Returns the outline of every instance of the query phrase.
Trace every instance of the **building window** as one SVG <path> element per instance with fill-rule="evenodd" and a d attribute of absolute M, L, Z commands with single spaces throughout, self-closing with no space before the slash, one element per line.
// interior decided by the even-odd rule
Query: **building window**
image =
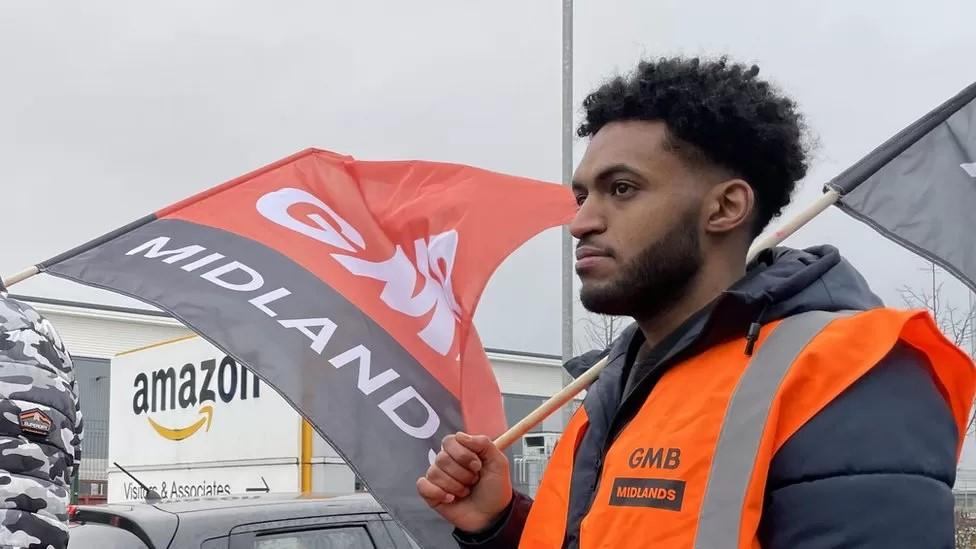
<path fill-rule="evenodd" d="M 535 396 L 511 394 L 503 394 L 503 404 L 508 425 L 513 425 L 520 421 L 546 401 L 546 398 Z M 530 432 L 542 432 L 544 424 L 540 423 L 531 429 Z M 560 413 L 556 412 L 554 415 Z"/>

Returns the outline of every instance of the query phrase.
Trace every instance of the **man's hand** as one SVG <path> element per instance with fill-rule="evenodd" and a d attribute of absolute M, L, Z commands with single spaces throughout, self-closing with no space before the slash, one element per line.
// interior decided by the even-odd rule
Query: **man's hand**
<path fill-rule="evenodd" d="M 511 501 L 512 493 L 508 459 L 487 436 L 472 436 L 461 432 L 444 438 L 441 451 L 437 456 L 424 477 L 418 478 L 417 487 L 419 493 L 431 507 L 460 530 L 467 532 L 478 532 L 488 527 L 496 521 Z"/>

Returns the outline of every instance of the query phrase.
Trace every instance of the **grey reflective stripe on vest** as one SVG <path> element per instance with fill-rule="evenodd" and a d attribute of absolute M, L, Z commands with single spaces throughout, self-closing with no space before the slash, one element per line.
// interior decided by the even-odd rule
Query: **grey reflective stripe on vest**
<path fill-rule="evenodd" d="M 831 321 L 852 312 L 809 311 L 784 319 L 757 350 L 739 381 L 733 394 L 721 428 L 700 511 L 694 549 L 724 549 L 737 546 L 745 499 L 763 432 L 765 428 L 770 408 L 784 378 L 795 360 L 810 341 Z"/>

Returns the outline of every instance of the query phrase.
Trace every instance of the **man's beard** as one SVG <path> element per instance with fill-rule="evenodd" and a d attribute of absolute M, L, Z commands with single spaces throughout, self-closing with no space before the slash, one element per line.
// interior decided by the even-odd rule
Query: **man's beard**
<path fill-rule="evenodd" d="M 584 282 L 579 296 L 584 307 L 593 313 L 617 316 L 629 316 L 637 318 L 652 316 L 664 311 L 681 299 L 700 269 L 703 262 L 698 234 L 696 228 L 697 210 L 684 214 L 663 237 L 648 246 L 622 269 L 615 279 L 603 282 Z"/>

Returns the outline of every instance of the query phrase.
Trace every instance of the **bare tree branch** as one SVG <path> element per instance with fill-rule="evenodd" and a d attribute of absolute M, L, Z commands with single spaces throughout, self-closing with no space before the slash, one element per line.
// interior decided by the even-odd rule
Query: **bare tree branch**
<path fill-rule="evenodd" d="M 619 335 L 625 325 L 625 318 L 602 315 L 592 315 L 591 313 L 577 322 L 582 323 L 583 333 L 583 337 L 577 340 L 576 351 L 581 353 L 595 349 L 601 350 L 608 348 Z"/>

